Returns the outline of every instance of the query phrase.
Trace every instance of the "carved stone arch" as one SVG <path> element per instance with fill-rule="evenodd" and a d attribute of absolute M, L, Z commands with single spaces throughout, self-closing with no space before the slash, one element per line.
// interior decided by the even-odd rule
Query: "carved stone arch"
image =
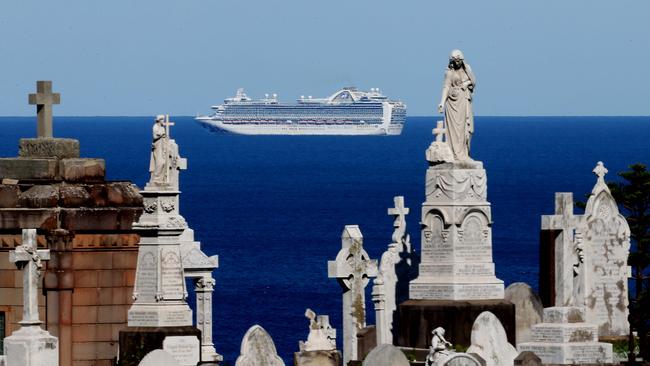
<path fill-rule="evenodd" d="M 475 210 L 466 214 L 461 222 L 459 234 L 463 241 L 470 241 L 474 243 L 479 243 L 488 244 L 490 243 L 489 221 L 485 213 L 479 210 Z"/>
<path fill-rule="evenodd" d="M 441 211 L 435 210 L 430 210 L 425 216 L 422 225 L 422 236 L 423 250 L 431 250 L 434 246 L 439 245 L 445 241 L 447 232 L 445 229 L 449 226 L 445 224 L 445 220 Z"/>
<path fill-rule="evenodd" d="M 451 220 L 448 214 L 448 213 L 443 210 L 440 210 L 436 208 L 432 208 L 434 209 L 430 209 L 424 216 L 424 219 L 422 223 L 422 228 L 426 227 L 427 225 L 427 220 L 432 216 L 437 216 L 441 218 L 443 222 L 445 228 L 447 228 L 450 224 L 451 226 Z"/>
<path fill-rule="evenodd" d="M 462 216 L 458 219 L 461 224 L 466 220 L 467 217 L 471 215 L 475 215 L 480 216 L 485 226 L 489 226 L 491 223 L 490 219 L 486 213 L 482 208 L 473 207 L 463 212 Z"/>

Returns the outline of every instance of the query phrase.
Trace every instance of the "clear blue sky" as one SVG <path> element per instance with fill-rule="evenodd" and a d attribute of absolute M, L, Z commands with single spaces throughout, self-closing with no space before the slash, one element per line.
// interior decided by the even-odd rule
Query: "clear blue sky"
<path fill-rule="evenodd" d="M 477 75 L 475 110 L 477 115 L 650 115 L 650 46 L 650 1 L 601 1 L 587 0 L 505 1 L 467 0 L 463 1 L 297 0 L 275 1 L 205 0 L 116 0 L 106 1 L 70 0 L 55 1 L 3 0 L 0 4 L 0 115 L 33 115 L 35 107 L 27 105 L 27 93 L 34 91 L 36 79 L 53 80 L 55 90 L 62 94 L 62 104 L 55 107 L 54 115 L 153 115 L 159 113 L 190 115 L 209 112 L 209 106 L 231 95 L 241 86 L 254 98 L 276 91 L 282 100 L 292 100 L 301 95 L 326 96 L 341 86 L 354 85 L 363 89 L 379 86 L 387 95 L 406 101 L 409 115 L 432 115 L 439 98 L 442 78 L 449 51 L 460 47 Z"/>

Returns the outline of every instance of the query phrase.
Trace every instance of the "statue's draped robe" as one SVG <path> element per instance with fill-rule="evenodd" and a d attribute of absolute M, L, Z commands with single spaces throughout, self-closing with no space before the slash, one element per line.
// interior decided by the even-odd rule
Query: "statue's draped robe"
<path fill-rule="evenodd" d="M 156 122 L 153 127 L 153 137 L 152 148 L 149 171 L 151 172 L 151 182 L 164 182 L 165 155 L 165 128 Z"/>
<path fill-rule="evenodd" d="M 447 97 L 445 101 L 445 123 L 447 130 L 447 141 L 452 151 L 455 160 L 468 160 L 471 136 L 474 131 L 474 125 L 472 107 L 472 93 L 467 86 L 462 86 L 466 81 L 470 81 L 473 86 L 475 83 L 475 79 L 468 64 L 465 69 L 456 70 L 452 69 L 447 70 L 445 76 L 444 86 L 447 90 Z"/>

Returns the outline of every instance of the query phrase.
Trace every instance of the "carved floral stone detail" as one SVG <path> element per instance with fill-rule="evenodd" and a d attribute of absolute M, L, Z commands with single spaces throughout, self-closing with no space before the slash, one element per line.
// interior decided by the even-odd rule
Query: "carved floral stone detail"
<path fill-rule="evenodd" d="M 157 208 L 157 202 L 155 201 L 150 201 L 152 202 L 145 203 L 144 206 L 144 210 L 145 212 L 150 214 L 155 212 Z"/>
<path fill-rule="evenodd" d="M 180 216 L 173 216 L 166 219 L 168 220 L 163 223 L 162 223 L 160 227 L 166 229 L 177 229 L 186 228 L 187 224 L 184 218 Z"/>
<path fill-rule="evenodd" d="M 173 211 L 175 207 L 174 202 L 170 201 L 161 201 L 161 207 L 163 211 L 168 213 Z"/>

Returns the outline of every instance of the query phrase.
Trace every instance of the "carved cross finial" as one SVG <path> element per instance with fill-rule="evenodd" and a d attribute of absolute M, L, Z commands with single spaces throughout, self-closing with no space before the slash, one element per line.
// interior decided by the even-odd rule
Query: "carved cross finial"
<path fill-rule="evenodd" d="M 394 218 L 394 224 L 393 222 L 394 232 L 392 238 L 393 243 L 401 243 L 404 236 L 406 232 L 406 216 L 410 210 L 404 206 L 404 196 L 394 196 L 394 202 L 395 208 L 388 208 L 388 215 L 393 216 Z"/>
<path fill-rule="evenodd" d="M 52 81 L 37 81 L 37 93 L 29 94 L 28 101 L 30 105 L 37 105 L 37 137 L 41 138 L 48 137 L 53 137 L 52 114 L 52 105 L 56 104 L 60 104 L 60 93 L 52 93 Z"/>
<path fill-rule="evenodd" d="M 438 142 L 443 142 L 443 137 L 446 130 L 444 127 L 444 122 L 442 121 L 437 121 L 437 127 L 433 129 L 433 133 L 435 136 L 435 141 Z"/>
<path fill-rule="evenodd" d="M 608 172 L 608 171 L 604 166 L 601 160 L 597 164 L 597 166 L 593 169 L 593 173 L 597 175 L 598 179 L 598 183 L 603 183 L 604 185 L 604 177 Z"/>

